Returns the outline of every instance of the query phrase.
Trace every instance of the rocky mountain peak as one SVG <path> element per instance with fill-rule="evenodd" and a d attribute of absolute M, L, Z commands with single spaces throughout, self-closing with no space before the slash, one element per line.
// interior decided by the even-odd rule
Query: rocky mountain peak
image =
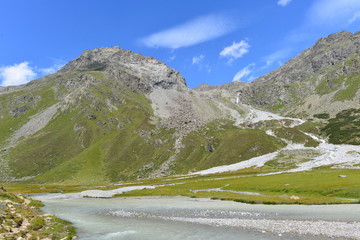
<path fill-rule="evenodd" d="M 342 31 L 337 33 L 332 34 L 327 37 L 321 38 L 318 40 L 314 46 L 314 48 L 322 47 L 325 45 L 333 44 L 334 42 L 348 40 L 352 38 L 355 34 L 351 34 L 353 33 L 346 31 Z"/>
<path fill-rule="evenodd" d="M 204 83 L 200 85 L 195 88 L 194 89 L 194 90 L 199 91 L 206 91 L 216 89 L 218 88 L 215 86 Z"/>
<path fill-rule="evenodd" d="M 353 107 L 357 107 L 356 100 L 357 79 L 356 75 L 360 74 L 359 66 L 360 60 L 360 32 L 354 33 L 342 31 L 320 39 L 315 44 L 287 62 L 279 68 L 257 79 L 251 83 L 249 88 L 244 89 L 245 91 L 240 94 L 241 100 L 252 104 L 258 107 L 263 107 L 270 110 L 281 112 L 287 114 L 303 114 L 301 115 L 327 112 L 333 115 L 354 103 Z M 349 102 L 342 102 L 347 99 Z M 329 106 L 325 110 L 324 106 Z"/>
<path fill-rule="evenodd" d="M 129 50 L 124 50 L 119 47 L 115 46 L 113 47 L 106 47 L 98 48 L 90 50 L 86 50 L 77 58 L 71 61 L 67 64 L 60 70 L 61 72 L 76 71 L 100 71 L 112 66 L 120 66 L 125 63 L 130 62 L 139 62 L 148 60 L 152 60 L 155 64 L 155 61 L 161 63 L 151 57 L 145 57 L 140 54 L 134 53 Z"/>
<path fill-rule="evenodd" d="M 164 63 L 159 61 L 152 57 L 146 57 L 141 54 L 133 52 L 129 50 L 124 50 L 119 47 L 104 47 L 91 50 L 86 50 L 77 58 L 71 61 L 58 72 L 65 73 L 73 71 L 80 72 L 99 71 L 104 73 L 116 80 L 122 81 L 126 81 L 127 86 L 134 90 L 142 92 L 149 92 L 155 88 L 186 90 L 187 88 L 185 80 L 179 72 L 169 67 Z"/>

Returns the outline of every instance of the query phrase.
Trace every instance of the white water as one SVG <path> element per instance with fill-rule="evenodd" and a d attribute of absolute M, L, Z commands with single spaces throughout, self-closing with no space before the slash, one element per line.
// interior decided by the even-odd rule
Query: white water
<path fill-rule="evenodd" d="M 54 214 L 59 217 L 73 222 L 78 232 L 80 239 L 98 239 L 157 240 L 227 240 L 244 239 L 248 240 L 267 239 L 304 239 L 311 240 L 330 239 L 329 236 L 305 234 L 315 230 L 325 234 L 337 232 L 346 236 L 346 234 L 360 234 L 360 223 L 349 223 L 349 221 L 359 221 L 360 211 L 360 205 L 305 206 L 283 205 L 272 206 L 258 205 L 252 205 L 223 201 L 216 201 L 205 199 L 177 198 L 128 198 L 106 199 L 52 199 L 40 196 L 34 198 L 42 200 L 46 206 L 42 209 L 47 213 Z"/>

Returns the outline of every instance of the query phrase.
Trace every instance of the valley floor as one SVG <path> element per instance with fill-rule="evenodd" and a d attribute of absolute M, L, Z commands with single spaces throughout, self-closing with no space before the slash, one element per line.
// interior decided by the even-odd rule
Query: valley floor
<path fill-rule="evenodd" d="M 88 240 L 90 236 L 107 236 L 106 239 L 141 239 L 148 234 L 157 234 L 147 230 L 133 229 L 125 224 L 122 229 L 97 229 L 96 234 L 90 232 L 99 217 L 102 221 L 119 222 L 134 221 L 134 224 L 139 222 L 155 221 L 157 225 L 149 228 L 157 227 L 158 230 L 172 228 L 172 225 L 163 225 L 165 221 L 177 226 L 184 225 L 184 231 L 195 231 L 201 239 L 218 239 L 205 236 L 199 229 L 205 228 L 205 232 L 209 230 L 223 233 L 223 237 L 239 236 L 239 230 L 246 239 L 276 239 L 280 237 L 287 239 L 312 239 L 316 240 L 332 238 L 360 239 L 359 218 L 339 218 L 329 219 L 328 216 L 340 216 L 336 209 L 351 209 L 351 214 L 347 216 L 360 216 L 360 188 L 358 162 L 358 150 L 356 146 L 334 145 L 321 142 L 317 148 L 306 148 L 302 145 L 290 145 L 282 150 L 235 164 L 215 168 L 186 175 L 108 184 L 102 185 L 73 185 L 5 184 L 6 188 L 13 193 L 37 194 L 37 198 L 45 203 L 45 212 L 67 220 L 76 219 L 71 215 L 77 212 L 66 211 L 65 209 L 94 203 L 99 208 L 97 201 L 107 201 L 100 205 L 108 206 L 113 201 L 139 201 L 135 199 L 148 199 L 157 203 L 163 199 L 170 199 L 171 204 L 177 201 L 212 202 L 211 200 L 230 200 L 234 203 L 216 201 L 219 205 L 218 209 L 187 210 L 199 214 L 195 216 L 182 215 L 175 212 L 171 215 L 160 213 L 154 215 L 152 209 L 150 212 L 139 210 L 144 204 L 132 205 L 127 209 L 103 209 L 95 214 L 101 214 L 90 221 L 72 221 L 77 229 L 82 229 L 79 234 Z M 308 205 L 331 204 L 344 204 L 328 206 L 278 206 L 279 208 L 292 209 L 296 211 L 282 218 L 280 210 L 274 212 L 272 217 L 261 217 L 257 216 L 275 207 L 268 204 L 304 204 Z M 318 210 L 325 208 L 329 209 L 325 217 L 315 217 L 302 218 L 305 207 Z M 229 204 L 247 207 L 235 213 L 240 216 L 231 216 L 235 212 L 220 208 Z M 295 161 L 299 154 L 309 158 L 289 163 L 284 156 L 290 156 Z M 342 162 L 341 154 L 346 155 L 353 156 L 353 161 Z M 262 209 L 248 216 L 247 210 L 258 207 Z M 75 217 L 90 219 L 85 208 L 85 215 Z M 255 203 L 268 205 L 244 205 L 239 203 Z M 195 224 L 196 229 L 187 229 L 187 226 Z M 314 153 L 322 150 L 322 154 Z M 64 205 L 71 204 L 61 210 Z M 90 214 L 94 214 L 93 209 Z"/>
<path fill-rule="evenodd" d="M 73 222 L 79 233 L 79 239 L 170 239 L 174 240 L 181 239 L 207 239 L 211 240 L 230 239 L 288 239 L 308 240 L 333 239 L 360 239 L 360 225 L 358 221 L 360 210 L 359 205 L 303 206 L 286 205 L 278 206 L 253 205 L 230 202 L 224 202 L 201 198 L 197 199 L 181 197 L 147 197 L 106 199 L 74 198 L 63 200 L 50 195 L 34 196 L 45 203 L 44 211 Z"/>
<path fill-rule="evenodd" d="M 4 185 L 10 192 L 27 194 L 52 193 L 38 197 L 46 203 L 55 202 L 61 206 L 63 199 L 78 202 L 90 198 L 117 198 L 122 199 L 132 197 L 177 197 L 182 196 L 188 199 L 227 200 L 244 203 L 273 205 L 278 204 L 304 204 L 308 205 L 333 204 L 360 204 L 360 183 L 359 179 L 360 163 L 360 146 L 330 144 L 313 134 L 294 128 L 304 123 L 301 119 L 288 119 L 290 126 L 282 128 L 272 128 L 264 129 L 263 135 L 277 137 L 287 144 L 282 149 L 233 164 L 215 167 L 183 175 L 133 181 L 94 185 L 31 184 L 23 184 L 9 183 Z M 231 218 L 227 213 L 216 217 L 207 215 L 195 217 L 172 215 L 174 216 L 148 216 L 152 219 L 167 220 L 189 224 L 196 224 L 219 227 L 254 229 L 261 232 L 269 232 L 273 234 L 294 234 L 331 237 L 360 238 L 360 232 L 358 219 L 332 220 L 320 218 L 315 221 L 311 218 L 299 219 L 287 218 L 241 219 Z M 239 124 L 256 124 L 260 121 L 282 120 L 281 116 L 260 111 L 254 109 L 244 122 L 235 121 Z M 294 141 L 299 135 L 303 139 L 299 142 Z M 353 205 L 357 212 L 359 205 Z M 126 214 L 120 218 L 128 218 Z M 66 215 L 63 219 L 70 219 Z M 293 239 L 305 239 L 303 238 L 289 238 Z"/>

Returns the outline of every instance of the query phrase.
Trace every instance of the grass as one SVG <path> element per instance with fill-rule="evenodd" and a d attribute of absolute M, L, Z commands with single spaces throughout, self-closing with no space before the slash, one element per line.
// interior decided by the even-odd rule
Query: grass
<path fill-rule="evenodd" d="M 347 144 L 360 145 L 360 119 L 359 121 L 360 113 L 360 109 L 347 109 L 337 114 L 335 118 L 328 119 L 328 123 L 320 130 L 329 138 L 329 142 L 335 144 Z"/>
<path fill-rule="evenodd" d="M 131 91 L 119 83 L 112 81 L 100 72 L 83 72 L 98 79 L 102 83 L 90 86 L 86 93 L 76 92 L 68 104 L 44 129 L 24 140 L 17 146 L 6 152 L 6 156 L 10 161 L 11 169 L 15 177 L 36 176 L 32 179 L 22 183 L 6 185 L 13 192 L 29 193 L 50 192 L 71 192 L 97 188 L 102 189 L 118 188 L 111 183 L 122 181 L 133 181 L 130 185 L 176 183 L 183 182 L 183 184 L 129 192 L 118 196 L 151 196 L 158 195 L 173 196 L 206 197 L 254 203 L 342 203 L 355 201 L 338 198 L 350 198 L 359 199 L 358 170 L 348 170 L 318 169 L 308 172 L 262 176 L 254 175 L 292 168 L 298 163 L 306 161 L 316 153 L 299 154 L 307 156 L 299 157 L 291 152 L 284 152 L 261 168 L 251 168 L 229 173 L 225 173 L 208 176 L 195 176 L 188 179 L 176 180 L 172 177 L 162 179 L 144 180 L 140 183 L 135 179 L 148 177 L 152 170 L 157 168 L 173 154 L 174 139 L 172 130 L 157 128 L 150 121 L 153 115 L 149 100 L 142 95 Z M 268 121 L 254 129 L 241 129 L 234 127 L 231 121 L 219 120 L 191 133 L 183 139 L 183 145 L 172 168 L 174 173 L 184 174 L 191 170 L 195 171 L 238 162 L 279 150 L 286 145 L 280 138 L 314 147 L 319 144 L 302 131 L 319 134 L 320 122 L 307 122 L 294 128 L 279 127 L 277 121 Z M 0 98 L 1 110 L 4 118 L 0 119 L 0 131 L 4 130 L 4 140 L 8 137 L 35 113 L 35 108 L 44 109 L 56 102 L 56 91 L 51 88 L 53 83 L 49 81 L 48 88 L 39 88 L 35 95 L 40 97 L 38 102 L 29 104 L 29 110 L 22 115 L 12 119 L 6 107 L 12 99 L 20 99 L 17 106 L 22 106 L 21 97 L 29 94 L 23 92 L 13 93 Z M 329 119 L 329 124 L 322 129 L 327 134 L 343 141 L 340 137 L 357 137 L 358 117 L 357 109 L 337 115 L 335 119 Z M 245 191 L 262 193 L 260 196 L 251 196 L 233 192 L 199 192 L 195 193 L 190 190 L 221 188 L 231 191 Z M 267 135 L 264 130 L 272 128 L 278 138 Z M 291 194 L 299 196 L 299 201 L 290 199 Z M 76 73 L 68 77 L 76 79 L 80 73 Z M 88 115 L 95 115 L 96 119 L 89 119 Z M 338 178 L 338 175 L 347 175 L 347 178 Z M 144 164 L 151 167 L 143 168 Z"/>
<path fill-rule="evenodd" d="M 54 96 L 54 92 L 50 83 L 34 91 L 22 91 L 11 93 L 6 94 L 1 96 L 0 101 L 0 133 L 0 147 L 5 147 L 7 144 L 7 139 L 18 129 L 27 122 L 30 117 L 40 112 L 44 109 L 51 106 L 57 102 Z M 23 107 L 26 106 L 27 110 L 17 116 L 16 116 L 10 112 L 18 107 Z"/>
<path fill-rule="evenodd" d="M 331 74 L 327 74 L 330 75 L 319 83 L 315 90 L 317 94 L 323 95 L 328 94 L 332 92 L 337 91 L 332 100 L 333 101 L 341 101 L 350 100 L 354 98 L 360 86 L 360 75 L 358 74 L 347 76 L 332 76 Z M 338 91 L 336 90 L 341 89 Z"/>
<path fill-rule="evenodd" d="M 322 96 L 323 95 L 328 94 L 337 90 L 340 88 L 345 80 L 345 76 L 339 76 L 341 77 L 335 76 L 331 76 L 333 75 L 329 74 L 316 86 L 315 91 L 316 93 Z"/>
<path fill-rule="evenodd" d="M 181 180 L 184 184 L 169 186 L 159 187 L 155 189 L 150 189 L 134 191 L 118 195 L 118 197 L 145 196 L 173 196 L 204 197 L 258 203 L 288 204 L 292 203 L 301 204 L 323 204 L 346 203 L 359 203 L 360 197 L 360 183 L 357 181 L 359 170 L 316 169 L 312 171 L 306 172 L 282 174 L 265 176 L 243 175 L 239 175 L 239 173 L 234 173 L 226 175 L 195 177 L 191 179 L 185 179 Z M 218 188 L 221 187 L 225 190 L 255 192 L 262 194 L 261 196 L 254 196 L 230 192 L 201 192 L 195 193 L 190 190 Z M 301 199 L 295 200 L 289 198 L 294 195 Z M 339 178 L 339 175 L 346 175 L 346 178 Z"/>
<path fill-rule="evenodd" d="M 297 143 L 304 144 L 305 147 L 317 147 L 319 144 L 320 143 L 316 141 L 299 130 L 300 129 L 294 128 L 287 128 L 281 127 L 283 128 L 278 128 L 274 130 L 274 134 L 278 137 L 284 139 L 285 139 L 293 143 Z"/>
<path fill-rule="evenodd" d="M 273 160 L 266 162 L 263 168 L 267 168 L 272 170 L 281 171 L 293 169 L 297 167 L 300 163 L 306 162 L 311 160 L 315 157 L 319 156 L 320 154 L 318 151 L 310 149 L 303 149 L 299 150 L 282 150 Z"/>
<path fill-rule="evenodd" d="M 229 172 L 203 176 L 193 176 L 189 178 L 181 179 L 174 177 L 127 182 L 126 186 L 178 183 L 178 185 L 169 185 L 151 189 L 137 190 L 117 195 L 116 197 L 162 196 L 183 196 L 201 198 L 209 198 L 249 203 L 278 204 L 329 204 L 352 203 L 360 203 L 360 182 L 358 181 L 360 170 L 352 169 L 332 169 L 328 167 L 324 167 L 304 172 L 279 174 L 275 175 L 259 176 L 256 174 L 266 173 L 278 170 L 278 168 L 272 169 L 271 164 L 266 167 L 245 169 L 234 172 Z M 27 193 L 52 192 L 76 192 L 91 189 L 98 189 L 107 190 L 121 187 L 121 185 L 108 184 L 104 185 L 30 185 L 9 184 L 5 187 L 10 191 L 16 193 L 20 192 Z M 211 192 L 193 192 L 192 190 L 208 189 L 221 188 L 226 192 L 209 191 Z M 252 192 L 262 194 L 258 196 L 249 195 L 233 192 L 227 192 L 225 190 L 241 192 Z M 291 196 L 296 196 L 300 199 L 291 199 Z M 342 175 L 347 177 L 338 177 Z"/>
<path fill-rule="evenodd" d="M 144 96 L 130 90 L 119 83 L 112 81 L 100 72 L 82 72 L 95 78 L 102 83 L 91 86 L 87 89 L 86 93 L 74 92 L 66 107 L 42 130 L 24 140 L 5 154 L 9 161 L 13 176 L 20 178 L 28 176 L 34 176 L 27 183 L 89 184 L 93 185 L 124 180 L 133 180 L 146 177 L 174 154 L 172 150 L 174 143 L 173 130 L 159 129 L 149 121 L 153 116 L 152 110 L 149 100 Z M 184 148 L 180 149 L 177 159 L 171 170 L 175 173 L 186 173 L 190 170 L 200 170 L 216 166 L 234 163 L 278 150 L 285 145 L 282 141 L 266 134 L 263 130 L 255 129 L 238 129 L 229 121 L 212 122 L 200 130 L 190 134 L 183 140 Z M 62 76 L 76 81 L 80 73 Z M 144 169 L 144 165 L 151 166 Z"/>
<path fill-rule="evenodd" d="M 322 113 L 318 114 L 316 114 L 312 115 L 316 118 L 321 119 L 328 119 L 330 117 L 328 113 Z"/>
<path fill-rule="evenodd" d="M 29 239 L 43 239 L 47 238 L 52 239 L 71 239 L 77 235 L 75 229 L 71 224 L 71 223 L 57 218 L 53 216 L 43 216 L 39 208 L 43 206 L 40 201 L 29 199 L 27 200 L 6 190 L 2 187 L 0 190 L 0 202 L 3 206 L 0 210 L 0 239 L 17 239 L 20 237 L 26 237 L 28 240 L 28 235 L 32 235 Z M 26 219 L 29 221 L 30 225 L 26 228 L 18 232 L 18 233 L 6 230 L 10 227 L 13 228 L 19 228 Z M 12 205 L 13 209 L 12 211 L 8 206 Z M 6 203 L 4 200 L 11 201 Z M 31 201 L 28 205 L 27 201 Z"/>
<path fill-rule="evenodd" d="M 315 121 L 311 121 L 309 120 L 304 123 L 294 128 L 304 132 L 309 133 L 316 135 L 320 135 L 321 133 L 320 129 L 324 126 L 324 124 L 320 122 Z"/>
<path fill-rule="evenodd" d="M 5 153 L 9 161 L 13 176 L 17 177 L 34 176 L 28 183 L 94 184 L 105 183 L 110 181 L 129 180 L 148 176 L 150 170 L 141 169 L 145 163 L 156 168 L 173 154 L 170 150 L 174 143 L 172 136 L 173 131 L 164 129 L 158 129 L 153 125 L 149 123 L 152 116 L 152 110 L 149 100 L 141 94 L 134 93 L 125 87 L 120 86 L 106 78 L 101 72 L 85 72 L 84 74 L 92 75 L 103 82 L 94 86 L 90 86 L 86 93 L 75 93 L 71 95 L 72 99 L 68 104 L 44 129 L 29 137 Z M 80 73 L 65 76 L 74 80 Z M 151 137 L 141 136 L 142 132 L 150 133 Z M 97 116 L 94 120 L 89 119 L 89 115 Z"/>
<path fill-rule="evenodd" d="M 263 130 L 245 129 L 240 129 L 233 126 L 231 122 L 225 121 L 221 122 L 215 122 L 211 123 L 199 130 L 191 133 L 183 139 L 184 148 L 181 149 L 176 161 L 175 172 L 178 173 L 187 173 L 190 168 L 192 171 L 201 170 L 221 165 L 226 165 L 238 162 L 275 151 L 283 147 L 285 144 L 277 139 L 268 135 Z"/>
<path fill-rule="evenodd" d="M 45 220 L 41 217 L 36 217 L 32 219 L 30 223 L 30 229 L 36 231 L 40 230 L 45 224 Z"/>
<path fill-rule="evenodd" d="M 337 92 L 335 95 L 333 99 L 333 101 L 339 101 L 352 100 L 355 96 L 360 86 L 360 76 L 358 73 L 357 75 L 353 75 L 346 78 L 345 83 L 345 89 L 343 89 Z"/>

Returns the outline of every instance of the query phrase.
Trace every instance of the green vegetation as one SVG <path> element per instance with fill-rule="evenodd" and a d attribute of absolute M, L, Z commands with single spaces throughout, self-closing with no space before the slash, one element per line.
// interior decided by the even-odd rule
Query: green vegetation
<path fill-rule="evenodd" d="M 12 173 L 15 177 L 36 176 L 27 182 L 31 183 L 96 184 L 127 179 L 129 180 L 147 176 L 151 169 L 141 169 L 145 165 L 158 167 L 173 154 L 169 149 L 173 148 L 174 141 L 172 137 L 172 131 L 164 129 L 159 129 L 150 123 L 153 116 L 149 100 L 141 94 L 135 93 L 122 85 L 117 85 L 99 72 L 82 72 L 85 74 L 101 80 L 102 84 L 89 87 L 86 93 L 76 92 L 72 94 L 67 106 L 60 111 L 46 127 L 34 135 L 27 138 L 15 147 L 6 152 L 5 156 L 9 161 Z M 44 105 L 41 109 L 55 103 L 54 94 L 49 94 L 52 90 L 40 88 L 34 97 L 48 101 L 48 105 Z M 62 77 L 79 80 L 80 73 L 72 73 Z M 6 98 L 1 98 L 7 106 L 13 97 L 13 96 Z M 22 119 L 20 126 L 27 121 L 25 114 L 18 117 Z M 13 127 L 8 136 L 14 132 L 15 127 Z M 11 118 L 9 122 L 14 125 L 15 123 Z M 38 101 L 37 107 L 42 103 Z M 0 124 L 8 128 L 10 126 Z"/>
<path fill-rule="evenodd" d="M 73 239 L 76 235 L 75 227 L 72 227 L 70 223 L 49 215 L 41 215 L 41 211 L 39 209 L 43 204 L 39 201 L 24 198 L 23 196 L 15 195 L 7 191 L 2 186 L 0 189 L 0 239 L 19 239 L 20 236 L 24 239 L 45 239 L 45 238 L 57 240 L 64 239 Z"/>
<path fill-rule="evenodd" d="M 199 130 L 191 133 L 183 139 L 184 148 L 182 148 L 175 163 L 176 164 L 174 168 L 176 173 L 187 173 L 190 169 L 194 171 L 201 170 L 221 165 L 226 165 L 238 162 L 275 151 L 285 146 L 285 144 L 274 137 L 267 135 L 263 130 L 245 129 L 240 129 L 233 126 L 231 122 L 225 121 L 211 123 Z"/>
<path fill-rule="evenodd" d="M 177 180 L 173 177 L 158 179 L 134 181 L 138 179 L 145 179 L 164 162 L 174 155 L 174 131 L 158 127 L 154 124 L 157 120 L 153 113 L 149 100 L 142 94 L 133 91 L 124 83 L 113 81 L 101 72 L 85 72 L 89 70 L 97 71 L 102 69 L 101 64 L 84 67 L 84 72 L 60 75 L 54 75 L 57 80 L 51 79 L 43 87 L 6 94 L 0 98 L 0 143 L 2 147 L 6 146 L 8 138 L 33 116 L 57 102 L 60 95 L 71 91 L 64 105 L 44 129 L 24 139 L 16 146 L 1 153 L 8 160 L 13 176 L 19 178 L 34 176 L 29 180 L 25 180 L 20 184 L 6 185 L 11 191 L 24 193 L 45 192 L 72 192 L 95 188 L 110 189 L 120 187 L 113 184 L 122 181 L 131 181 L 128 186 L 151 184 L 182 183 L 177 185 L 169 185 L 156 188 L 129 192 L 118 196 L 148 196 L 161 195 L 172 196 L 205 197 L 251 203 L 292 203 L 309 204 L 332 203 L 359 203 L 359 195 L 358 170 L 337 170 L 326 168 L 316 169 L 312 171 L 262 176 L 256 175 L 288 170 L 317 156 L 318 152 L 314 150 L 282 150 L 273 160 L 258 168 L 243 169 L 235 172 L 185 178 Z M 339 113 L 335 118 L 329 119 L 329 113 L 315 114 L 315 118 L 328 119 L 328 124 L 324 126 L 326 121 L 309 121 L 294 128 L 290 128 L 291 121 L 263 121 L 243 129 L 236 128 L 231 121 L 219 120 L 212 122 L 198 130 L 190 133 L 182 139 L 182 144 L 171 167 L 172 174 L 186 174 L 190 171 L 197 171 L 221 165 L 228 165 L 280 150 L 287 145 L 281 138 L 293 143 L 303 144 L 307 147 L 317 147 L 319 143 L 303 132 L 319 135 L 319 130 L 330 138 L 331 143 L 341 143 L 360 144 L 359 122 L 360 110 L 351 109 Z M 66 232 L 70 237 L 76 234 L 68 227 L 66 222 L 50 217 L 48 220 L 34 213 L 30 225 L 34 234 L 40 238 L 54 232 Z M 332 79 L 328 78 L 319 85 L 319 91 L 322 95 L 337 90 L 344 80 L 348 90 L 338 91 L 337 99 L 346 99 L 353 94 L 351 88 L 358 87 L 358 78 Z M 0 191 L 0 201 L 4 199 L 22 202 L 14 195 Z M 282 110 L 286 105 L 278 98 L 279 105 L 273 107 L 274 111 Z M 89 80 L 86 92 L 79 88 L 85 80 Z M 291 94 L 296 96 L 300 85 L 293 85 Z M 40 207 L 40 202 L 32 201 L 29 206 Z M 268 129 L 272 130 L 277 137 L 266 135 Z M 248 195 L 242 192 L 260 193 L 260 195 Z M 216 188 L 223 191 L 207 191 Z M 14 218 L 19 225 L 22 220 Z M 344 174 L 347 178 L 338 178 Z M 224 104 L 231 104 L 224 100 Z M 294 101 L 300 100 L 294 97 Z"/>
<path fill-rule="evenodd" d="M 281 171 L 288 170 L 296 168 L 299 164 L 304 162 L 309 161 L 321 154 L 318 151 L 310 149 L 299 149 L 297 150 L 282 150 L 273 160 L 266 162 L 263 168 L 269 169 L 272 171 L 276 170 L 277 171 Z"/>
<path fill-rule="evenodd" d="M 73 91 L 67 102 L 49 123 L 41 130 L 35 134 L 26 138 L 15 147 L 8 150 L 4 155 L 9 161 L 9 165 L 13 176 L 19 178 L 34 176 L 23 183 L 43 183 L 98 185 L 123 180 L 129 180 L 142 179 L 147 177 L 164 162 L 175 154 L 172 150 L 174 145 L 173 130 L 158 128 L 152 123 L 155 119 L 149 100 L 143 95 L 130 90 L 124 83 L 113 81 L 101 72 L 78 72 L 53 76 L 60 85 L 55 88 L 38 88 L 35 97 L 40 96 L 49 103 L 40 109 L 45 108 L 56 102 L 56 96 L 71 90 L 76 81 L 82 81 L 84 75 L 94 79 L 95 84 L 87 86 L 86 92 Z M 190 170 L 201 170 L 215 166 L 231 164 L 275 151 L 285 146 L 284 142 L 265 133 L 263 129 L 237 129 L 231 121 L 223 120 L 211 123 L 199 130 L 191 133 L 183 139 L 183 147 L 177 155 L 171 171 L 176 174 L 186 173 Z M 55 80 L 48 81 L 48 87 L 53 86 Z M 313 144 L 310 139 L 305 138 L 304 143 Z M 6 100 L 2 99 L 5 105 L 9 105 L 10 98 Z"/>
<path fill-rule="evenodd" d="M 278 104 L 273 106 L 269 106 L 269 109 L 274 112 L 278 112 L 286 106 L 281 99 L 277 99 L 277 101 L 280 103 Z"/>
<path fill-rule="evenodd" d="M 295 129 L 297 129 L 303 132 L 310 133 L 316 135 L 320 135 L 321 133 L 320 129 L 324 126 L 324 124 L 320 122 L 317 122 L 308 120 L 304 123 L 300 125 L 295 127 Z"/>
<path fill-rule="evenodd" d="M 355 96 L 360 86 L 360 75 L 358 74 L 347 76 L 338 76 L 330 74 L 328 74 L 329 76 L 320 82 L 317 86 L 315 90 L 317 94 L 323 95 L 331 93 L 335 91 L 337 91 L 333 98 L 333 101 L 339 101 L 352 100 Z M 341 89 L 338 91 L 336 90 Z"/>
<path fill-rule="evenodd" d="M 155 189 L 149 189 L 133 191 L 118 195 L 117 197 L 146 196 L 175 196 L 202 197 L 252 203 L 279 204 L 323 204 L 346 203 L 360 203 L 360 182 L 357 181 L 359 170 L 338 170 L 326 168 L 321 168 L 312 171 L 263 176 L 254 176 L 253 173 L 263 173 L 263 170 L 249 169 L 243 170 L 236 172 L 210 175 L 206 176 L 196 176 L 192 178 L 173 181 L 184 183 L 178 185 L 159 187 Z M 226 191 L 200 191 L 194 192 L 193 190 L 209 189 L 220 188 Z M 259 193 L 262 195 L 249 195 L 240 192 L 248 192 Z M 340 178 L 339 175 L 346 175 L 346 178 Z M 298 198 L 292 200 L 291 196 L 297 196 Z M 173 183 L 167 179 L 166 183 Z M 144 182 L 141 185 L 148 183 Z"/>
<path fill-rule="evenodd" d="M 33 89 L 26 91 L 25 90 L 17 92 L 6 94 L 1 96 L 0 101 L 0 147 L 5 147 L 7 144 L 6 140 L 18 129 L 28 121 L 30 117 L 55 104 L 57 101 L 54 96 L 54 90 L 52 89 L 52 85 L 53 84 L 49 83 L 37 89 Z"/>
<path fill-rule="evenodd" d="M 36 231 L 40 230 L 45 224 L 45 220 L 41 217 L 36 217 L 32 219 L 30 223 L 30 229 Z"/>
<path fill-rule="evenodd" d="M 14 195 L 8 192 L 2 187 L 0 189 L 0 201 L 6 200 L 10 200 L 16 202 L 20 202 L 20 199 L 18 198 Z"/>
<path fill-rule="evenodd" d="M 130 182 L 124 182 L 125 186 L 179 183 L 176 185 L 170 185 L 158 187 L 154 189 L 148 189 L 132 191 L 117 195 L 117 197 L 158 196 L 182 196 L 202 198 L 209 198 L 250 203 L 279 204 L 324 204 L 347 203 L 360 203 L 360 183 L 358 180 L 359 170 L 353 169 L 332 169 L 329 167 L 318 168 L 311 171 L 260 176 L 256 174 L 270 173 L 274 171 L 283 170 L 293 167 L 295 162 L 306 161 L 306 157 L 302 158 L 292 159 L 293 153 L 292 151 L 282 153 L 274 160 L 278 162 L 268 162 L 264 167 L 258 168 L 250 168 L 232 172 L 221 173 L 203 176 L 190 176 L 186 178 L 176 177 L 170 177 L 159 179 L 153 179 Z M 6 187 L 14 192 L 24 191 L 28 192 L 66 192 L 81 191 L 95 188 L 90 186 L 50 185 L 19 185 L 11 184 Z M 97 188 L 104 190 L 118 188 L 122 186 L 110 184 L 109 185 Z M 318 152 L 305 150 L 304 156 L 316 156 Z M 246 192 L 257 193 L 261 195 L 247 195 Z M 222 191 L 209 190 L 207 189 L 221 189 Z M 291 197 L 296 195 L 296 199 Z"/>
<path fill-rule="evenodd" d="M 345 89 L 343 89 L 337 92 L 335 95 L 333 100 L 335 101 L 339 101 L 352 100 L 355 96 L 360 86 L 360 76 L 358 73 L 357 75 L 353 75 L 346 78 L 345 83 Z"/>
<path fill-rule="evenodd" d="M 316 114 L 312 115 L 316 118 L 321 119 L 328 119 L 330 117 L 328 113 L 323 113 L 319 114 Z"/>
<path fill-rule="evenodd" d="M 274 130 L 275 135 L 278 137 L 285 139 L 294 143 L 299 143 L 304 144 L 305 147 L 315 147 L 319 145 L 319 143 L 299 130 L 296 128 L 278 128 Z"/>
<path fill-rule="evenodd" d="M 329 142 L 335 144 L 347 144 L 360 145 L 360 109 L 347 109 L 337 114 L 335 118 L 328 119 L 328 124 L 325 125 L 321 130 L 325 135 L 329 137 Z"/>
<path fill-rule="evenodd" d="M 345 76 L 335 77 L 330 74 L 328 74 L 328 76 L 324 79 L 316 86 L 315 91 L 316 93 L 320 95 L 324 95 L 335 91 L 339 89 L 342 85 L 345 79 Z"/>

